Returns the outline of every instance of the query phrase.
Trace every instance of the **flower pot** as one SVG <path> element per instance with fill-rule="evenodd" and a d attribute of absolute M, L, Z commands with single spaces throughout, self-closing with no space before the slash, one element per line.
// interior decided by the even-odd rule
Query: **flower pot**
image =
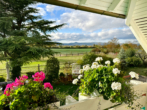
<path fill-rule="evenodd" d="M 68 77 L 67 75 L 68 81 L 72 81 L 72 75 L 68 75 Z"/>
<path fill-rule="evenodd" d="M 49 110 L 58 110 L 58 107 L 60 107 L 60 101 L 56 102 L 49 104 L 45 105 L 47 106 L 42 107 L 38 107 L 33 110 L 44 110 L 45 108 L 49 108 Z"/>
<path fill-rule="evenodd" d="M 79 93 L 79 101 L 91 98 L 91 96 L 86 94 Z"/>

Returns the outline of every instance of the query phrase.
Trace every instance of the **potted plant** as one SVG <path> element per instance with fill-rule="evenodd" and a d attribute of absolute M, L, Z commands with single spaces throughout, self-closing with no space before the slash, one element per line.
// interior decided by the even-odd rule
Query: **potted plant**
<path fill-rule="evenodd" d="M 7 85 L 3 95 L 1 96 L 0 97 L 0 109 L 4 109 L 18 110 L 22 108 L 24 109 L 22 110 L 34 109 L 34 110 L 38 107 L 42 109 L 52 106 L 47 105 L 55 102 L 57 102 L 59 103 L 54 103 L 60 105 L 56 96 L 56 91 L 54 91 L 52 85 L 48 82 L 47 82 L 43 84 L 43 80 L 45 79 L 45 74 L 42 72 L 38 72 L 33 75 L 32 76 L 34 80 L 30 79 L 28 79 L 28 76 L 23 75 L 21 78 L 20 76 L 18 80 L 16 77 L 15 82 L 12 83 Z"/>
<path fill-rule="evenodd" d="M 84 72 L 84 74 L 82 79 L 79 78 L 73 80 L 73 84 L 78 84 L 79 80 L 80 79 L 81 81 L 79 89 L 80 90 L 79 97 L 80 98 L 82 98 L 78 100 L 82 100 L 90 97 L 93 96 L 94 93 L 96 97 L 102 95 L 105 100 L 109 100 L 114 103 L 125 103 L 129 105 L 129 106 L 134 103 L 133 102 L 135 99 L 135 95 L 131 87 L 131 85 L 127 84 L 126 85 L 126 80 L 122 77 L 124 77 L 124 72 L 120 71 L 118 67 L 119 67 L 120 60 L 117 58 L 113 59 L 113 61 L 114 65 L 110 66 L 111 62 L 110 61 L 106 61 L 105 64 L 106 64 L 105 66 L 101 64 L 101 61 L 104 59 L 101 57 L 100 57 L 96 58 L 96 60 L 92 64 L 90 68 L 90 64 L 84 65 L 82 70 L 81 68 L 80 72 L 81 74 L 83 70 Z"/>

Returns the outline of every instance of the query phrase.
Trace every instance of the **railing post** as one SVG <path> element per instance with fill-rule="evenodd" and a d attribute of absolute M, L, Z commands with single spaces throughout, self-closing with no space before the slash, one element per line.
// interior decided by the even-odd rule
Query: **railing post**
<path fill-rule="evenodd" d="M 10 79 L 9 69 L 9 65 L 7 61 L 6 63 L 6 67 L 7 75 L 7 81 L 11 80 Z"/>
<path fill-rule="evenodd" d="M 40 73 L 40 65 L 38 63 L 38 70 Z"/>

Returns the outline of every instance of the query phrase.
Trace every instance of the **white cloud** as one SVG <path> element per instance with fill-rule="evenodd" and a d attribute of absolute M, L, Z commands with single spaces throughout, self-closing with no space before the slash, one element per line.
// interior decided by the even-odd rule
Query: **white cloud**
<path fill-rule="evenodd" d="M 39 14 L 43 16 L 45 16 L 46 15 L 46 11 L 42 8 L 41 7 L 37 7 L 38 11 Z"/>
<path fill-rule="evenodd" d="M 68 25 L 64 27 L 67 28 L 77 28 L 82 29 L 82 30 L 87 32 L 91 32 L 101 29 L 105 29 L 122 28 L 126 28 L 127 26 L 125 25 L 125 21 L 124 19 L 116 18 L 111 17 L 97 14 L 87 12 L 79 11 L 75 10 L 75 11 L 63 13 L 61 16 L 61 19 L 57 21 L 61 23 L 68 23 Z"/>
<path fill-rule="evenodd" d="M 52 36 L 51 39 L 55 41 L 59 41 L 63 42 L 61 41 L 74 42 L 102 42 L 107 41 L 115 37 L 119 39 L 120 41 L 123 40 L 127 41 L 134 40 L 135 40 L 135 38 L 133 34 L 132 33 L 129 28 L 124 28 L 126 29 L 118 29 L 102 30 L 101 32 L 95 33 L 97 32 L 88 33 L 84 34 L 86 33 L 52 33 L 51 36 Z"/>
<path fill-rule="evenodd" d="M 47 4 L 46 9 L 48 12 L 53 12 L 56 6 L 52 5 L 48 5 Z"/>

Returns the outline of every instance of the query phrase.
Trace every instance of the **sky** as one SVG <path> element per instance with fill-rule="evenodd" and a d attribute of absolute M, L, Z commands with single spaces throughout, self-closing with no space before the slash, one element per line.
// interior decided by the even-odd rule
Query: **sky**
<path fill-rule="evenodd" d="M 38 15 L 42 15 L 42 18 L 46 20 L 56 21 L 57 22 L 53 25 L 65 23 L 67 25 L 65 25 L 57 31 L 52 33 L 47 33 L 49 34 L 53 37 L 50 38 L 54 41 L 60 42 L 63 43 L 82 42 L 107 42 L 111 40 L 113 38 L 118 38 L 120 43 L 124 43 L 129 41 L 132 42 L 138 43 L 135 37 L 131 31 L 128 26 L 125 25 L 125 19 L 116 18 L 98 14 L 96 14 L 88 12 L 66 8 L 58 6 L 40 3 L 39 3 L 30 6 L 37 8 L 39 11 Z"/>

